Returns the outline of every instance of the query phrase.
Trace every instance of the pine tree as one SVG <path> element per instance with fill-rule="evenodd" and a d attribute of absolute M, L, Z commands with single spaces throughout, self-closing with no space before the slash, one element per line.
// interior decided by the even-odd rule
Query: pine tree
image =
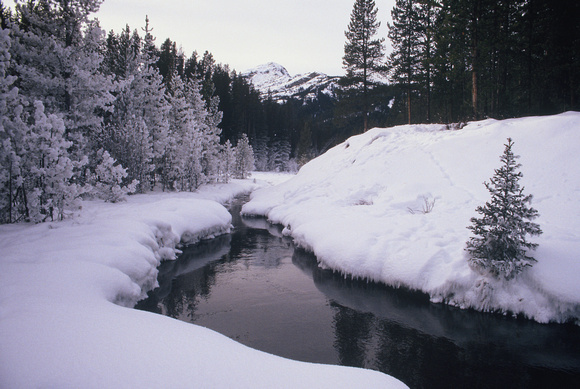
<path fill-rule="evenodd" d="M 422 91 L 425 95 L 426 104 L 426 119 L 429 124 L 431 121 L 431 97 L 432 85 L 433 63 L 433 57 L 435 50 L 435 42 L 434 38 L 435 30 L 435 25 L 440 7 L 439 0 L 419 0 L 419 17 L 422 25 L 420 30 L 421 40 L 421 62 L 420 83 Z"/>
<path fill-rule="evenodd" d="M 304 165 L 313 158 L 313 153 L 314 155 L 312 144 L 311 125 L 309 121 L 305 122 L 305 123 L 300 135 L 299 141 L 297 146 L 296 153 L 297 162 L 300 167 Z"/>
<path fill-rule="evenodd" d="M 269 149 L 268 162 L 268 171 L 274 171 L 279 172 L 288 171 L 288 165 L 290 160 L 291 148 L 290 143 L 286 137 L 281 137 L 271 142 Z"/>
<path fill-rule="evenodd" d="M 155 163 L 161 161 L 167 140 L 167 132 L 168 124 L 167 117 L 169 109 L 162 78 L 153 64 L 154 60 L 144 46 L 147 40 L 152 41 L 150 36 L 143 40 L 138 36 L 137 31 L 131 32 L 128 26 L 118 36 L 112 33 L 108 36 L 103 71 L 115 77 L 117 84 L 117 88 L 113 111 L 106 116 L 104 138 L 100 146 L 107 150 L 115 160 L 127 169 L 128 179 L 138 181 L 137 191 L 141 193 L 150 189 L 154 181 L 154 173 Z"/>
<path fill-rule="evenodd" d="M 391 12 L 393 24 L 388 23 L 389 31 L 388 35 L 394 48 L 389 58 L 388 63 L 391 73 L 391 79 L 395 82 L 403 86 L 406 92 L 407 121 L 410 125 L 412 121 L 412 94 L 417 87 L 422 57 L 420 50 L 421 42 L 419 8 L 415 0 L 397 0 L 395 6 Z"/>
<path fill-rule="evenodd" d="M 230 141 L 227 139 L 223 146 L 221 151 L 219 173 L 220 177 L 218 181 L 220 182 L 227 183 L 229 182 L 233 175 L 236 158 L 235 148 L 233 148 Z"/>
<path fill-rule="evenodd" d="M 234 177 L 240 179 L 244 179 L 248 177 L 250 171 L 254 169 L 254 160 L 253 151 L 246 134 L 242 134 L 235 149 L 235 156 Z"/>
<path fill-rule="evenodd" d="M 188 165 L 192 162 L 188 152 L 194 141 L 200 137 L 199 130 L 199 123 L 194 122 L 193 113 L 185 95 L 185 85 L 175 70 L 170 77 L 171 82 L 168 86 L 167 98 L 169 102 L 170 108 L 168 117 L 169 123 L 168 142 L 165 149 L 162 173 L 162 181 L 165 189 L 170 189 L 185 190 L 189 187 L 187 178 Z M 196 177 L 195 182 L 202 181 Z"/>
<path fill-rule="evenodd" d="M 106 201 L 114 203 L 125 200 L 125 196 L 130 193 L 134 193 L 138 183 L 136 179 L 126 185 L 123 185 L 128 175 L 127 170 L 120 165 L 116 164 L 116 160 L 105 150 L 102 149 L 97 152 L 97 156 L 99 162 L 95 170 L 96 178 L 94 188 L 98 197 Z"/>
<path fill-rule="evenodd" d="M 13 85 L 17 78 L 8 74 L 10 63 L 10 55 L 9 50 L 11 43 L 8 29 L 2 29 L 0 33 L 0 223 L 11 223 L 19 220 L 23 215 L 22 209 L 23 204 L 21 192 L 22 180 L 22 159 L 25 154 L 25 141 L 28 128 L 19 118 L 22 108 L 19 101 L 18 88 Z"/>
<path fill-rule="evenodd" d="M 36 222 L 51 220 L 62 220 L 70 212 L 76 211 L 80 206 L 78 202 L 82 189 L 71 180 L 74 174 L 74 163 L 69 157 L 69 149 L 74 143 L 65 139 L 65 125 L 62 119 L 53 113 L 46 116 L 42 102 L 36 100 L 34 115 L 26 141 L 25 174 L 22 188 L 26 197 L 26 209 L 29 220 Z"/>
<path fill-rule="evenodd" d="M 370 77 L 382 69 L 382 60 L 384 56 L 384 38 L 378 39 L 374 38 L 381 24 L 377 20 L 377 10 L 374 0 L 356 0 L 351 14 L 351 18 L 348 29 L 345 33 L 347 40 L 344 47 L 344 51 L 343 64 L 346 69 L 346 78 L 350 84 L 358 84 L 362 94 L 363 105 L 362 103 L 364 126 L 365 133 L 368 128 L 368 117 L 370 109 L 369 99 Z"/>
<path fill-rule="evenodd" d="M 476 211 L 483 217 L 470 219 L 473 225 L 468 227 L 474 234 L 467 243 L 470 264 L 478 270 L 491 275 L 499 279 L 512 279 L 525 268 L 533 265 L 536 260 L 532 257 L 527 255 L 529 250 L 535 249 L 538 245 L 527 241 L 526 234 L 539 236 L 542 232 L 538 224 L 531 221 L 539 216 L 537 210 L 528 206 L 532 199 L 532 195 L 524 195 L 518 181 L 523 175 L 517 169 L 522 165 L 515 162 L 518 157 L 512 153 L 513 141 L 509 137 L 503 154 L 500 158 L 502 166 L 495 170 L 495 176 L 490 179 L 490 183 L 484 183 L 491 195 L 491 201 L 482 206 L 477 207 Z"/>
<path fill-rule="evenodd" d="M 254 152 L 255 160 L 255 166 L 256 170 L 261 171 L 268 171 L 268 159 L 269 149 L 268 151 L 269 138 L 267 134 L 261 133 L 255 139 L 253 148 Z"/>

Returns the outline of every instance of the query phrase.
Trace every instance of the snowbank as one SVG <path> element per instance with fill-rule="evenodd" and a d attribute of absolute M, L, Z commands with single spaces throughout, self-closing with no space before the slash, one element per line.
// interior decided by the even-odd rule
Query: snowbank
<path fill-rule="evenodd" d="M 580 316 L 580 146 L 580 113 L 569 112 L 551 117 L 533 117 L 500 121 L 488 120 L 471 123 L 461 130 L 451 131 L 440 125 L 409 125 L 383 129 L 375 129 L 349 139 L 303 167 L 295 178 L 275 187 L 261 189 L 253 193 L 252 200 L 243 207 L 246 215 L 265 215 L 273 222 L 282 224 L 298 244 L 313 251 L 323 266 L 357 277 L 379 281 L 394 286 L 404 286 L 428 293 L 434 302 L 445 302 L 465 308 L 523 314 L 540 322 L 578 320 Z M 483 182 L 492 177 L 508 136 L 515 140 L 514 153 L 521 156 L 524 192 L 534 194 L 533 206 L 541 214 L 537 221 L 545 233 L 540 237 L 531 239 L 540 245 L 534 256 L 539 262 L 510 283 L 489 280 L 471 270 L 467 263 L 464 248 L 469 235 L 470 218 L 477 215 L 474 208 L 490 199 Z"/>
<path fill-rule="evenodd" d="M 203 188 L 198 194 L 182 193 L 131 196 L 126 203 L 85 202 L 81 216 L 74 220 L 36 225 L 2 225 L 0 231 L 0 388 L 56 387 L 61 388 L 172 387 L 242 388 L 269 387 L 402 387 L 401 382 L 378 372 L 358 369 L 308 364 L 288 360 L 250 349 L 210 330 L 151 313 L 129 309 L 149 289 L 156 285 L 157 266 L 162 258 L 173 258 L 179 240 L 191 242 L 229 232 L 231 216 L 216 200 L 224 201 L 241 192 L 247 192 L 258 186 L 252 180 Z"/>

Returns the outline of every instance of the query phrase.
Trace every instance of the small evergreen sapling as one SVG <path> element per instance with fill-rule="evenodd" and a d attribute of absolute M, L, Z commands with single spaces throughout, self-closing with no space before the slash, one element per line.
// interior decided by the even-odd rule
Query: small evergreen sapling
<path fill-rule="evenodd" d="M 528 251 L 537 248 L 537 244 L 528 242 L 525 238 L 527 234 L 539 236 L 542 232 L 539 225 L 530 221 L 539 216 L 538 211 L 528 206 L 532 199 L 532 195 L 524 195 L 518 181 L 524 175 L 516 170 L 522 165 L 515 161 L 520 156 L 515 156 L 512 151 L 513 141 L 509 137 L 503 154 L 500 158 L 502 165 L 499 169 L 495 169 L 495 175 L 490 179 L 490 183 L 484 183 L 491 195 L 491 201 L 482 206 L 477 207 L 476 211 L 483 216 L 479 218 L 470 218 L 473 225 L 468 227 L 474 234 L 467 243 L 470 265 L 480 271 L 490 274 L 499 279 L 512 279 L 526 267 L 532 266 L 536 260 L 532 257 L 527 255 Z"/>

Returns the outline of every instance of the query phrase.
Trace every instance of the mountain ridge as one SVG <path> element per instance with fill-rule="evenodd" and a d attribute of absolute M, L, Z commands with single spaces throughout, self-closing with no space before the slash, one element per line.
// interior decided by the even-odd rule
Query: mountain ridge
<path fill-rule="evenodd" d="M 335 89 L 338 88 L 338 84 L 339 76 L 330 76 L 320 72 L 312 72 L 300 74 L 292 76 L 282 65 L 274 62 L 270 62 L 244 71 L 242 74 L 260 93 L 262 99 L 272 98 L 275 101 L 282 102 L 291 98 L 298 98 L 304 100 L 312 100 L 316 98 L 319 92 L 333 97 Z"/>

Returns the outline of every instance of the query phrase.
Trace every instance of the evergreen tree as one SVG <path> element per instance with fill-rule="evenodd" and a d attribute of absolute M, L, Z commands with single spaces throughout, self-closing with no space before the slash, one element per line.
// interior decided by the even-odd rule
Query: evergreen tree
<path fill-rule="evenodd" d="M 474 234 L 467 243 L 467 250 L 469 254 L 469 262 L 474 268 L 500 279 L 512 279 L 526 267 L 532 266 L 536 260 L 532 257 L 527 255 L 528 251 L 536 248 L 538 244 L 527 242 L 526 235 L 540 235 L 542 232 L 538 224 L 532 222 L 538 215 L 537 210 L 528 206 L 532 199 L 532 195 L 524 195 L 518 181 L 523 175 L 517 169 L 522 165 L 515 162 L 517 158 L 512 152 L 513 142 L 509 137 L 503 154 L 500 158 L 502 166 L 495 170 L 495 176 L 490 179 L 490 183 L 484 183 L 491 195 L 491 200 L 484 205 L 476 208 L 477 213 L 482 214 L 481 218 L 471 218 L 473 225 L 468 227 Z"/>
<path fill-rule="evenodd" d="M 362 111 L 365 133 L 368 128 L 368 117 L 370 109 L 369 95 L 369 89 L 372 83 L 370 77 L 382 69 L 382 60 L 384 56 L 384 38 L 376 39 L 375 36 L 380 25 L 376 18 L 378 9 L 376 8 L 374 0 L 356 0 L 351 14 L 351 18 L 348 29 L 345 33 L 347 39 L 344 48 L 343 64 L 346 70 L 346 80 L 351 85 L 356 85 L 356 88 L 362 92 Z"/>
<path fill-rule="evenodd" d="M 114 203 L 125 200 L 125 196 L 130 193 L 134 193 L 138 182 L 134 179 L 129 185 L 123 185 L 124 182 L 128 175 L 127 170 L 117 163 L 115 159 L 106 151 L 102 149 L 97 152 L 97 157 L 99 162 L 95 170 L 96 175 L 94 189 L 98 197 L 106 201 Z"/>
<path fill-rule="evenodd" d="M 70 212 L 74 212 L 79 209 L 79 197 L 82 193 L 82 189 L 72 180 L 74 173 L 74 164 L 70 157 L 69 150 L 74 143 L 65 139 L 65 126 L 63 120 L 55 114 L 46 115 L 41 101 L 35 101 L 34 116 L 29 118 L 24 114 L 25 121 L 29 123 L 29 131 L 24 138 L 25 150 L 25 156 L 23 160 L 23 177 L 21 189 L 25 198 L 25 210 L 27 219 L 34 222 L 40 222 L 48 220 L 62 220 Z"/>
<path fill-rule="evenodd" d="M 252 147 L 249 143 L 248 138 L 246 134 L 242 134 L 235 149 L 235 156 L 234 177 L 240 179 L 244 179 L 248 177 L 250 172 L 254 169 L 254 157 Z"/>
<path fill-rule="evenodd" d="M 200 165 L 202 141 L 201 129 L 202 123 L 194 116 L 194 112 L 187 98 L 186 86 L 175 70 L 170 78 L 171 83 L 168 87 L 167 97 L 170 105 L 168 139 L 163 160 L 162 179 L 164 189 L 187 190 L 195 189 L 206 181 Z"/>
<path fill-rule="evenodd" d="M 227 139 L 223 146 L 221 151 L 220 164 L 220 177 L 219 181 L 224 183 L 228 183 L 232 177 L 234 172 L 234 168 L 236 160 L 236 150 Z"/>
<path fill-rule="evenodd" d="M 431 103 L 433 64 L 433 57 L 435 50 L 435 25 L 440 7 L 439 0 L 419 0 L 419 16 L 422 26 L 420 31 L 421 35 L 421 61 L 420 84 L 425 96 L 426 114 L 426 120 L 429 124 L 432 120 L 431 115 Z"/>
<path fill-rule="evenodd" d="M 14 85 L 17 78 L 8 74 L 10 63 L 10 55 L 9 50 L 11 43 L 8 29 L 2 29 L 0 33 L 0 223 L 10 223 L 18 221 L 25 215 L 24 207 L 25 203 L 22 193 L 23 176 L 22 165 L 22 158 L 26 155 L 25 148 L 25 143 L 28 127 L 21 121 L 19 116 L 23 109 L 19 99 L 18 89 Z"/>
<path fill-rule="evenodd" d="M 388 35 L 392 43 L 393 49 L 388 61 L 388 65 L 391 71 L 391 80 L 405 88 L 406 94 L 407 122 L 412 123 L 412 111 L 411 106 L 412 94 L 417 87 L 422 56 L 420 50 L 421 43 L 419 9 L 416 0 L 397 0 L 395 6 L 391 12 L 393 24 L 388 24 L 389 30 Z"/>
<path fill-rule="evenodd" d="M 303 129 L 300 133 L 300 137 L 299 142 L 296 149 L 296 156 L 297 162 L 300 167 L 302 166 L 312 159 L 314 154 L 312 145 L 311 124 L 307 121 L 304 125 Z"/>
<path fill-rule="evenodd" d="M 288 171 L 291 151 L 291 146 L 289 141 L 285 137 L 281 137 L 278 139 L 276 139 L 270 143 L 268 159 L 268 170 L 278 172 Z"/>
<path fill-rule="evenodd" d="M 74 142 L 72 152 L 77 154 L 73 158 L 79 160 L 88 155 L 90 149 L 94 149 L 94 135 L 101 133 L 102 121 L 102 113 L 109 110 L 113 97 L 110 92 L 114 89 L 111 80 L 100 72 L 103 59 L 103 32 L 100 28 L 97 21 L 89 19 L 89 15 L 97 11 L 102 0 L 54 0 L 32 1 L 16 0 L 18 23 L 13 29 L 12 57 L 21 95 L 28 100 L 31 107 L 36 100 L 42 101 L 47 113 L 63 115 L 67 138 Z"/>
<path fill-rule="evenodd" d="M 466 33 L 468 26 L 468 19 L 464 15 L 465 6 L 460 2 L 464 0 L 444 0 L 436 22 L 435 39 L 435 55 L 433 59 L 435 73 L 433 77 L 435 98 L 439 103 L 437 108 L 439 119 L 447 123 L 471 118 L 470 89 L 470 79 L 468 71 L 469 39 Z"/>
<path fill-rule="evenodd" d="M 106 116 L 104 138 L 101 143 L 101 147 L 105 148 L 117 162 L 127 169 L 128 180 L 138 180 L 137 191 L 141 193 L 150 189 L 154 181 L 155 164 L 160 162 L 167 142 L 168 114 L 169 106 L 165 96 L 165 90 L 161 76 L 154 65 L 155 59 L 145 50 L 144 43 L 135 31 L 131 34 L 128 25 L 119 36 L 112 33 L 108 36 L 103 71 L 114 76 L 117 82 L 117 88 L 113 111 Z"/>
<path fill-rule="evenodd" d="M 266 133 L 261 133 L 255 138 L 253 147 L 255 159 L 255 166 L 256 170 L 261 171 L 268 171 L 268 150 L 269 138 Z"/>

